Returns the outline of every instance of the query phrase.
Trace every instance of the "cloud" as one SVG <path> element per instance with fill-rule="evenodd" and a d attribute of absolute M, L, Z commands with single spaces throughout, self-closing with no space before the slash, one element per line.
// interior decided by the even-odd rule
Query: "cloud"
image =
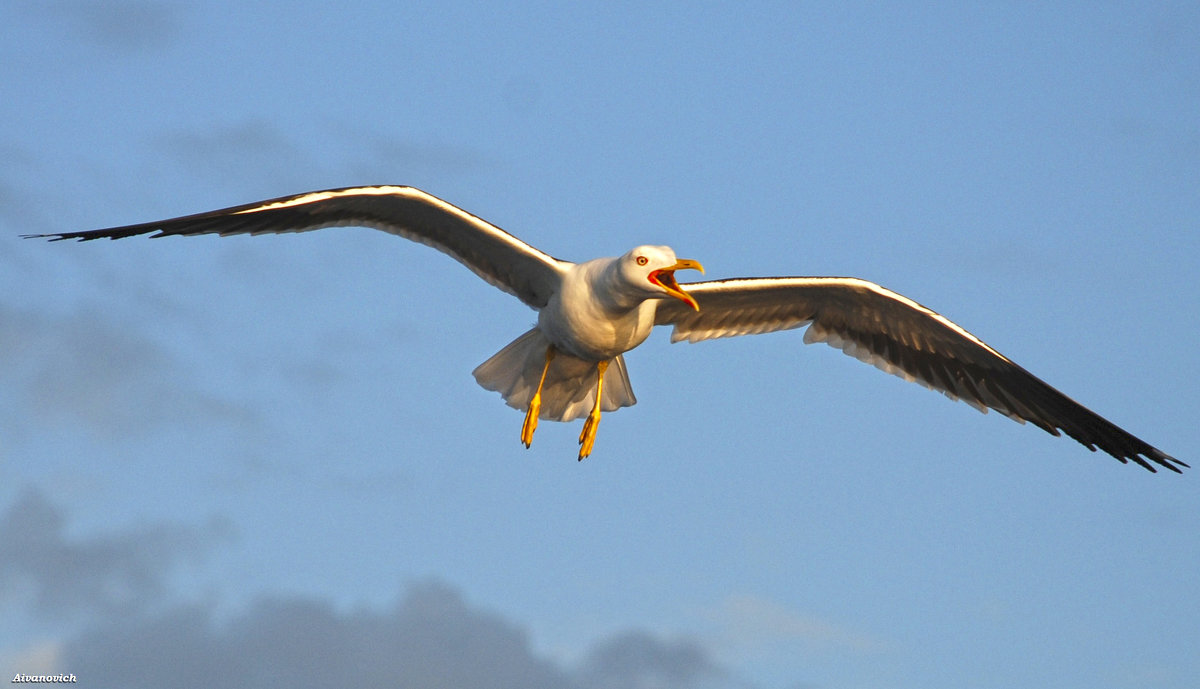
<path fill-rule="evenodd" d="M 169 572 L 220 541 L 226 529 L 219 522 L 200 527 L 160 525 L 80 539 L 66 538 L 64 512 L 37 491 L 27 491 L 0 519 L 0 590 L 26 593 L 8 600 L 9 608 L 23 601 L 37 613 L 74 619 L 57 638 L 18 639 L 20 650 L 0 655 L 0 672 L 11 674 L 73 673 L 84 686 L 207 688 L 216 684 L 309 688 L 336 686 L 394 686 L 427 689 L 746 689 L 700 643 L 687 639 L 668 640 L 646 632 L 626 631 L 595 643 L 576 665 L 537 653 L 523 627 L 499 615 L 469 604 L 458 591 L 434 579 L 410 585 L 394 605 L 378 609 L 338 610 L 330 601 L 295 595 L 264 596 L 240 610 L 218 615 L 219 603 L 211 595 L 202 603 L 169 601 Z"/>
<path fill-rule="evenodd" d="M 65 515 L 38 491 L 28 490 L 0 517 L 0 590 L 21 593 L 35 613 L 60 618 L 96 613 L 107 616 L 143 610 L 165 592 L 165 577 L 181 560 L 197 556 L 229 532 L 224 524 L 216 521 L 199 528 L 170 525 L 160 525 L 115 535 L 98 536 L 88 540 L 70 540 L 65 533 Z"/>
<path fill-rule="evenodd" d="M 0 650 L 0 674 L 6 673 L 9 668 L 20 668 L 13 673 L 20 672 L 31 675 L 44 675 L 55 674 L 58 668 L 63 667 L 61 656 L 61 645 L 53 641 L 39 640 L 15 650 Z"/>
<path fill-rule="evenodd" d="M 38 216 L 27 195 L 21 193 L 12 185 L 0 180 L 0 224 L 6 227 L 21 228 L 27 233 L 35 233 L 46 226 Z M 12 262 L 12 258 L 9 254 L 4 257 L 5 262 Z M 0 160 L 4 157 L 3 147 L 0 147 Z M 39 228 L 34 230 L 28 228 Z"/>
<path fill-rule="evenodd" d="M 44 314 L 0 305 L 0 383 L 4 391 L 0 396 L 0 414 L 22 418 L 22 423 L 3 423 L 6 435 L 27 427 L 29 420 L 81 426 L 108 439 L 121 438 L 171 420 L 200 418 L 231 427 L 257 423 L 254 413 L 191 387 L 178 379 L 178 368 L 165 350 L 129 329 L 115 326 L 94 313 L 82 311 L 69 315 Z"/>
<path fill-rule="evenodd" d="M 497 167 L 497 163 L 483 151 L 456 143 L 425 139 L 404 138 L 357 125 L 342 124 L 334 125 L 333 131 L 341 140 L 341 148 L 349 153 L 349 171 L 352 176 L 372 183 L 389 180 L 398 170 L 406 171 L 405 175 L 414 175 L 418 178 L 433 176 L 462 176 L 486 172 Z"/>
<path fill-rule="evenodd" d="M 286 137 L 277 126 L 269 121 L 251 118 L 233 122 L 206 124 L 203 129 L 176 129 L 153 136 L 152 145 L 169 159 L 178 162 L 191 178 L 220 180 L 228 183 L 232 171 L 235 179 L 245 178 L 246 185 L 261 184 L 265 178 L 277 188 L 295 191 L 322 185 L 322 180 L 341 180 L 348 184 L 356 183 L 370 184 L 386 182 L 400 169 L 417 178 L 433 176 L 460 176 L 487 171 L 497 164 L 486 154 L 476 149 L 446 142 L 401 138 L 369 128 L 334 122 L 309 139 Z M 334 163 L 321 151 L 327 147 L 340 151 Z"/>
<path fill-rule="evenodd" d="M 780 644 L 797 644 L 812 650 L 843 648 L 861 651 L 872 651 L 882 649 L 886 644 L 865 634 L 851 630 L 829 621 L 793 610 L 775 601 L 757 596 L 743 594 L 728 597 L 716 610 L 710 612 L 708 616 L 719 624 L 722 636 L 726 643 L 747 648 L 758 648 Z"/>
<path fill-rule="evenodd" d="M 36 9 L 66 27 L 77 36 L 98 47 L 110 50 L 129 52 L 159 48 L 169 44 L 172 38 L 180 33 L 180 8 L 169 4 L 135 0 L 44 0 L 27 5 L 32 9 Z"/>
<path fill-rule="evenodd" d="M 246 120 L 239 122 L 213 126 L 205 131 L 179 129 L 156 136 L 155 142 L 162 150 L 191 166 L 196 163 L 221 163 L 231 156 L 250 159 L 262 157 L 282 157 L 296 154 L 296 148 L 280 132 L 276 127 L 262 120 Z"/>
<path fill-rule="evenodd" d="M 296 687 L 361 686 L 397 686 L 415 689 L 711 689 L 736 686 L 700 647 L 688 642 L 667 642 L 645 633 L 627 633 L 598 644 L 579 668 L 565 667 L 535 654 L 524 630 L 496 615 L 468 605 L 459 593 L 441 583 L 427 582 L 412 586 L 393 610 L 338 612 L 325 602 L 297 597 L 266 599 L 225 623 L 217 624 L 207 610 L 197 606 L 181 607 L 152 618 L 118 620 L 88 632 L 63 646 L 61 661 L 64 668 L 98 686 L 202 688 L 218 683 Z"/>
<path fill-rule="evenodd" d="M 262 601 L 226 624 L 217 626 L 206 611 L 197 607 L 180 608 L 159 617 L 95 630 L 66 646 L 64 661 L 72 671 L 101 686 L 206 688 L 216 683 L 253 686 L 321 687 L 336 686 L 473 687 L 548 689 L 571 686 L 561 671 L 534 656 L 523 633 L 497 617 L 469 608 L 456 593 L 436 583 L 415 586 L 394 610 L 382 613 L 363 611 L 339 614 L 327 603 L 299 598 L 281 598 Z"/>
<path fill-rule="evenodd" d="M 61 181 L 61 171 L 47 172 L 46 166 L 26 141 L 0 140 L 0 227 L 6 235 L 49 233 L 54 229 L 46 208 L 55 204 L 41 200 L 42 194 L 31 192 L 38 182 L 51 174 Z M 4 262 L 6 270 L 26 270 L 23 252 L 8 244 L 0 254 L 0 261 Z M 10 133 L 0 133 L 0 138 Z"/>
<path fill-rule="evenodd" d="M 311 156 L 310 147 L 298 145 L 282 133 L 278 126 L 265 120 L 250 118 L 232 122 L 207 124 L 203 129 L 178 128 L 152 136 L 151 145 L 170 160 L 177 162 L 190 179 L 216 181 L 229 187 L 262 185 L 266 179 L 274 186 L 304 188 L 322 165 Z"/>
<path fill-rule="evenodd" d="M 598 644 L 589 654 L 577 673 L 582 685 L 594 689 L 627 689 L 640 687 L 653 688 L 715 686 L 715 682 L 723 682 L 728 679 L 725 672 L 713 662 L 706 651 L 694 641 L 686 639 L 671 641 L 661 640 L 646 632 L 630 631 Z"/>

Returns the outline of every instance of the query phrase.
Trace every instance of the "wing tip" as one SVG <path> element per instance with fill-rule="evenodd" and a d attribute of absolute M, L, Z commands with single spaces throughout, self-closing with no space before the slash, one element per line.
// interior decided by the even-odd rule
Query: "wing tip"
<path fill-rule="evenodd" d="M 120 238 L 119 236 L 103 234 L 94 234 L 90 231 L 82 232 L 51 233 L 43 234 L 24 234 L 19 237 L 23 239 L 44 239 L 50 242 L 73 240 L 80 242 L 90 241 L 103 238 L 114 239 Z"/>
<path fill-rule="evenodd" d="M 1165 454 L 1159 453 L 1159 456 L 1150 457 L 1153 461 L 1170 470 L 1178 474 L 1183 474 L 1182 468 L 1191 468 L 1187 463 Z"/>
<path fill-rule="evenodd" d="M 1183 473 L 1182 469 L 1191 468 L 1189 464 L 1164 453 L 1154 448 L 1148 450 L 1133 452 L 1125 456 L 1114 455 L 1121 463 L 1126 463 L 1130 460 L 1152 473 L 1158 473 L 1157 465 L 1179 474 Z"/>

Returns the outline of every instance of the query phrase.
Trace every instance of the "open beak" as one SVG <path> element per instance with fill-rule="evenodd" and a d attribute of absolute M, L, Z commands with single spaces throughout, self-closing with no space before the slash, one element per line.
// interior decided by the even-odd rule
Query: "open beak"
<path fill-rule="evenodd" d="M 699 311 L 699 305 L 692 296 L 683 290 L 675 279 L 674 274 L 677 269 L 692 269 L 699 270 L 703 275 L 704 267 L 697 261 L 686 259 L 679 259 L 676 263 L 667 268 L 652 271 L 649 275 L 650 281 L 662 287 L 669 295 L 678 299 L 691 306 L 694 310 Z"/>

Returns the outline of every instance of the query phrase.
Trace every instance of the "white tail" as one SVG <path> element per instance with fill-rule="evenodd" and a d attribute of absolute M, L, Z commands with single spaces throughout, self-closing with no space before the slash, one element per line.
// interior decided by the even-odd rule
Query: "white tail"
<path fill-rule="evenodd" d="M 509 406 L 522 411 L 527 409 L 542 373 L 549 340 L 535 327 L 519 337 L 476 368 L 472 373 L 478 383 L 486 389 L 499 392 Z M 586 416 L 594 407 L 597 364 L 558 351 L 551 363 L 542 390 L 542 404 L 538 418 L 546 420 L 569 421 Z M 603 388 L 602 411 L 613 411 L 636 403 L 622 355 L 617 356 L 606 371 Z"/>

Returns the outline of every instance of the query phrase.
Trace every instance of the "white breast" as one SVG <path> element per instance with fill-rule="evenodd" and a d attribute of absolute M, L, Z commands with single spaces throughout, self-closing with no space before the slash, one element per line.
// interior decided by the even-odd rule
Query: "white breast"
<path fill-rule="evenodd" d="M 574 266 L 564 276 L 561 288 L 539 312 L 538 327 L 557 348 L 580 358 L 594 361 L 609 360 L 641 344 L 648 336 L 653 327 L 657 300 L 636 300 L 631 306 L 618 305 L 622 302 L 629 303 L 628 295 L 612 294 L 615 286 L 605 270 L 613 259 L 599 259 Z"/>

